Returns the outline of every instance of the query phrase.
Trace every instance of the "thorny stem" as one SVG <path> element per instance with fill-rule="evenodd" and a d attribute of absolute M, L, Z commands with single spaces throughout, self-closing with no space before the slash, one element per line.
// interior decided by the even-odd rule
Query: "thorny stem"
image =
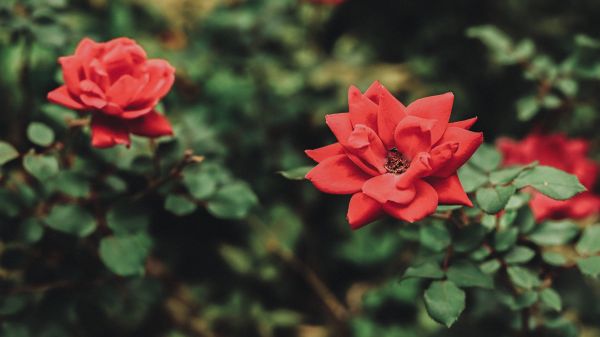
<path fill-rule="evenodd" d="M 181 173 L 185 167 L 191 164 L 195 163 L 199 163 L 204 160 L 204 156 L 194 155 L 191 149 L 184 152 L 184 156 L 180 162 L 174 166 L 168 174 L 150 182 L 147 187 L 147 188 L 137 194 L 133 198 L 133 200 L 136 201 L 142 198 L 171 180 L 177 178 Z"/>
<path fill-rule="evenodd" d="M 308 284 L 322 301 L 331 313 L 339 323 L 345 323 L 350 317 L 349 312 L 345 305 L 341 303 L 333 293 L 319 277 L 317 273 L 296 256 L 291 250 L 285 248 L 276 235 L 272 233 L 268 227 L 260 220 L 256 217 L 251 217 L 247 220 L 250 224 L 262 231 L 268 236 L 269 242 L 268 248 L 297 272 L 302 275 Z"/>

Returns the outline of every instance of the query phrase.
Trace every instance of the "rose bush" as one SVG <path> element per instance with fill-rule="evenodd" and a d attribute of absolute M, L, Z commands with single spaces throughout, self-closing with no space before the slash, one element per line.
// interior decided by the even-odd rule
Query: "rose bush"
<path fill-rule="evenodd" d="M 148 59 L 144 50 L 133 40 L 126 38 L 119 38 L 103 43 L 98 43 L 90 39 L 86 38 L 81 41 L 72 55 L 59 58 L 65 84 L 47 94 L 51 102 L 73 109 L 91 114 L 92 146 L 100 148 L 111 147 L 118 144 L 130 145 L 130 133 L 146 137 L 156 137 L 173 134 L 169 120 L 155 110 L 156 105 L 170 90 L 174 82 L 175 70 L 167 61 L 159 59 Z"/>
<path fill-rule="evenodd" d="M 363 95 L 355 86 L 349 89 L 348 98 L 349 112 L 327 115 L 325 121 L 339 142 L 320 148 L 306 151 L 307 156 L 320 163 L 305 176 L 321 191 L 334 194 L 352 194 L 347 215 L 350 226 L 355 229 L 368 224 L 386 213 L 398 219 L 410 222 L 418 221 L 433 213 L 439 205 L 473 205 L 464 191 L 456 172 L 471 156 L 482 143 L 484 134 L 467 130 L 475 123 L 476 118 L 458 122 L 449 123 L 454 97 L 452 93 L 422 98 L 412 103 L 406 107 L 378 82 L 374 82 Z"/>

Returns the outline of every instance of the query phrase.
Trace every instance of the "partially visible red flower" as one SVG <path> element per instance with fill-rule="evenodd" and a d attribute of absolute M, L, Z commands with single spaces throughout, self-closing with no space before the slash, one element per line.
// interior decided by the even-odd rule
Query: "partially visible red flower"
<path fill-rule="evenodd" d="M 60 57 L 59 62 L 62 67 L 65 84 L 49 93 L 47 98 L 52 102 L 72 109 L 91 113 L 92 143 L 94 147 L 105 148 L 120 144 L 130 145 L 129 133 L 147 137 L 155 137 L 172 134 L 172 129 L 168 120 L 154 109 L 160 100 L 168 93 L 174 82 L 174 69 L 167 61 L 160 59 L 148 59 L 144 50 L 133 40 L 126 38 L 117 38 L 104 43 L 98 43 L 85 37 L 78 45 L 74 55 Z"/>
<path fill-rule="evenodd" d="M 306 154 L 318 163 L 306 176 L 320 191 L 333 194 L 351 194 L 347 218 L 353 229 L 366 225 L 386 213 L 398 219 L 412 222 L 417 221 L 435 212 L 438 204 L 472 205 L 459 180 L 455 171 L 467 161 L 483 141 L 482 133 L 468 131 L 477 118 L 453 123 L 449 123 L 454 96 L 450 93 L 419 99 L 406 107 L 389 93 L 379 82 L 375 82 L 363 95 L 354 85 L 348 90 L 349 112 L 327 115 L 325 121 L 339 142 L 313 150 L 307 150 Z"/>
<path fill-rule="evenodd" d="M 538 133 L 534 133 L 529 135 L 520 142 L 506 138 L 502 138 L 497 141 L 497 147 L 504 154 L 504 166 L 520 164 L 527 164 L 537 160 L 542 165 L 551 166 L 577 176 L 580 181 L 588 190 L 566 201 L 560 201 L 552 199 L 536 191 L 531 191 L 533 196 L 530 205 L 537 221 L 548 219 L 561 219 L 566 218 L 581 219 L 600 212 L 600 197 L 588 191 L 594 187 L 599 171 L 599 165 L 587 157 L 589 142 L 583 139 L 569 139 L 563 134 L 542 135 Z"/>

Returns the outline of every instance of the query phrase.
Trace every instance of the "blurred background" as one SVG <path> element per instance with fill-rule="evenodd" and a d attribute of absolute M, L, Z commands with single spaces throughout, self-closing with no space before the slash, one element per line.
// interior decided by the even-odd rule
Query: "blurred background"
<path fill-rule="evenodd" d="M 45 95 L 62 81 L 57 57 L 70 54 L 83 36 L 102 41 L 121 36 L 131 37 L 144 47 L 150 57 L 167 59 L 177 70 L 175 86 L 160 106 L 175 126 L 176 137 L 159 143 L 165 158 L 186 148 L 206 157 L 208 166 L 197 180 L 183 182 L 188 187 L 198 185 L 198 200 L 212 180 L 237 181 L 242 192 L 224 207 L 167 202 L 160 193 L 145 199 L 140 211 L 128 203 L 121 207 L 133 214 L 122 222 L 139 224 L 152 240 L 152 249 L 144 255 L 143 276 L 112 275 L 97 257 L 95 235 L 84 240 L 22 221 L 19 203 L 29 195 L 41 195 L 16 177 L 2 179 L 16 188 L 0 192 L 0 335 L 8 337 L 109 336 L 179 337 L 194 336 L 304 336 L 511 336 L 511 314 L 486 290 L 472 291 L 466 311 L 450 331 L 427 317 L 418 280 L 398 281 L 398 276 L 415 255 L 414 231 L 385 220 L 352 233 L 345 220 L 347 198 L 321 194 L 307 182 L 285 179 L 279 172 L 313 164 L 302 151 L 330 143 L 333 139 L 323 120 L 326 114 L 347 111 L 347 88 L 353 84 L 364 90 L 377 79 L 406 104 L 417 98 L 452 91 L 456 95 L 452 119 L 480 117 L 473 130 L 482 131 L 490 144 L 501 134 L 519 138 L 534 130 L 558 131 L 591 140 L 593 157 L 598 158 L 600 77 L 600 2 L 594 0 L 566 1 L 446 1 L 348 0 L 335 5 L 315 0 L 1 0 L 0 7 L 0 137 L 23 153 L 33 146 L 23 131 L 32 120 L 46 123 L 59 138 L 69 134 L 62 120 L 70 112 L 47 103 Z M 110 175 L 115 192 L 143 190 L 148 155 L 145 145 L 101 151 L 89 149 L 86 132 L 71 139 L 81 161 L 76 170 L 94 185 L 95 177 Z M 566 272 L 557 280 L 570 322 L 558 335 L 600 336 L 600 285 Z M 122 260 L 135 253 L 124 249 Z"/>

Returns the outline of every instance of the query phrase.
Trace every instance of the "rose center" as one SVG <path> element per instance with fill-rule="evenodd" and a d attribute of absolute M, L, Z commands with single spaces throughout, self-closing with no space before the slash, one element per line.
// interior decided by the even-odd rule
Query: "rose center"
<path fill-rule="evenodd" d="M 401 174 L 407 171 L 410 165 L 410 161 L 400 152 L 396 148 L 392 148 L 388 153 L 386 162 L 383 167 L 389 172 L 395 174 Z"/>

